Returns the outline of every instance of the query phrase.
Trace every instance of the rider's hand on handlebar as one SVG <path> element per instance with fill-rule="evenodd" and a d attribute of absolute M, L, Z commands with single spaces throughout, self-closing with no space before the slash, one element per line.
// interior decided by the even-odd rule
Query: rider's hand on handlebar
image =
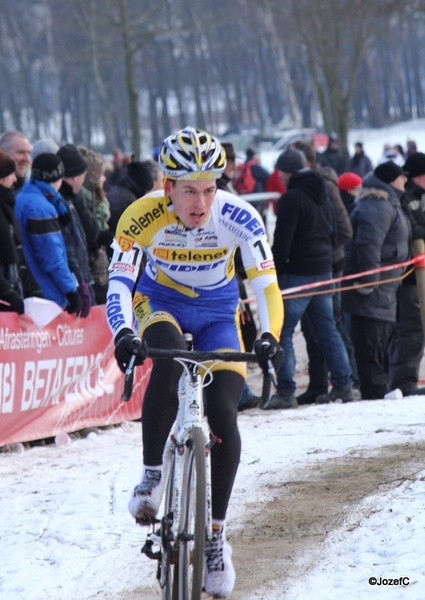
<path fill-rule="evenodd" d="M 276 372 L 277 372 L 282 365 L 284 360 L 284 351 L 280 345 L 273 336 L 273 335 L 267 332 L 262 334 L 261 339 L 254 342 L 254 350 L 258 358 L 258 362 L 260 367 L 266 375 L 269 371 L 269 367 L 268 362 L 271 361 Z"/>
<path fill-rule="evenodd" d="M 125 373 L 128 363 L 133 355 L 135 355 L 135 365 L 142 365 L 147 357 L 147 345 L 145 340 L 138 338 L 131 329 L 125 328 L 118 333 L 115 339 L 115 357 L 119 367 L 122 372 Z"/>

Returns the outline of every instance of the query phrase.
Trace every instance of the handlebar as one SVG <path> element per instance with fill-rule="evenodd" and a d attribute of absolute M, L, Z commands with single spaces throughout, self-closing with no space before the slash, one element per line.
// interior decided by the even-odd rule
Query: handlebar
<path fill-rule="evenodd" d="M 243 362 L 258 363 L 258 358 L 255 353 L 239 352 L 217 352 L 190 350 L 170 349 L 148 348 L 147 354 L 149 358 L 162 359 L 179 358 L 203 362 L 210 361 L 233 362 Z M 262 397 L 261 395 L 260 408 L 266 408 L 269 400 L 271 385 L 271 381 L 276 386 L 276 375 L 271 360 L 268 363 L 268 374 L 263 373 Z M 133 388 L 134 370 L 134 366 L 136 355 L 134 354 L 130 359 L 125 372 L 124 390 L 121 399 L 126 402 L 130 400 Z"/>

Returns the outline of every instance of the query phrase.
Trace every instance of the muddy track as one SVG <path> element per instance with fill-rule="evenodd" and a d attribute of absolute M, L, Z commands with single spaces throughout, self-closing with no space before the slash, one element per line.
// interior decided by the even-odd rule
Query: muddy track
<path fill-rule="evenodd" d="M 408 480 L 413 480 L 424 467 L 425 442 L 418 444 L 401 444 L 385 446 L 373 452 L 359 449 L 340 459 L 326 461 L 299 473 L 291 480 L 279 479 L 278 474 L 272 486 L 276 500 L 263 505 L 260 513 L 253 508 L 247 516 L 245 529 L 229 538 L 233 548 L 233 556 L 237 577 L 234 591 L 229 600 L 245 600 L 249 595 L 260 600 L 271 582 L 290 585 L 291 580 L 301 576 L 321 557 L 320 545 L 332 530 L 343 524 L 344 520 L 365 497 L 389 490 Z M 115 595 L 114 600 L 155 600 L 161 597 L 159 591 L 151 588 L 128 591 L 119 596 Z M 96 595 L 96 599 L 113 600 L 108 596 Z M 302 566 L 296 566 L 297 560 L 307 556 L 308 560 L 302 560 Z"/>

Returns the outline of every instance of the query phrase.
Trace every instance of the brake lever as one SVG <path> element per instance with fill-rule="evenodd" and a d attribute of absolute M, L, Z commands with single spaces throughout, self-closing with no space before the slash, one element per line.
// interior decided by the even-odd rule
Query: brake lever
<path fill-rule="evenodd" d="M 276 387 L 277 387 L 277 383 L 276 372 L 274 368 L 273 364 L 271 360 L 268 360 L 267 363 L 268 371 L 271 382 Z"/>
<path fill-rule="evenodd" d="M 124 389 L 121 399 L 125 402 L 129 401 L 132 395 L 133 388 L 134 372 L 134 365 L 136 357 L 137 352 L 141 345 L 141 340 L 139 337 L 135 337 L 133 341 L 135 342 L 136 346 L 135 350 L 129 361 L 125 372 Z"/>

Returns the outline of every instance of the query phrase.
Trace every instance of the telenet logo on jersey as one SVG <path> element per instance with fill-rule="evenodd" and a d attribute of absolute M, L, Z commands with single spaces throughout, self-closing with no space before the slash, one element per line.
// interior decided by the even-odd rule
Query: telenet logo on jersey
<path fill-rule="evenodd" d="M 221 259 L 230 253 L 228 248 L 218 248 L 213 251 L 209 250 L 184 250 L 180 248 L 176 249 L 154 248 L 153 254 L 159 258 L 171 262 L 212 262 Z"/>

